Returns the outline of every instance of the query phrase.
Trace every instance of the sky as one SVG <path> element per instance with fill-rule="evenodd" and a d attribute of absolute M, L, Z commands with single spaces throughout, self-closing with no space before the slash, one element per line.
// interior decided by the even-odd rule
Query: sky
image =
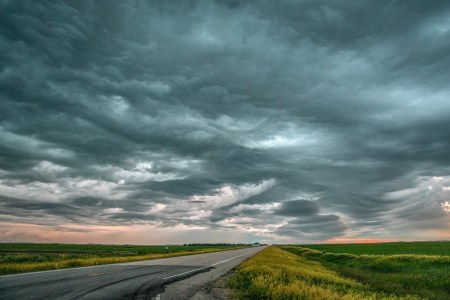
<path fill-rule="evenodd" d="M 0 242 L 32 242 L 149 244 L 208 242 L 319 243 L 377 241 L 450 240 L 450 1 L 324 1 L 320 0 L 242 1 L 30 1 L 0 0 Z"/>

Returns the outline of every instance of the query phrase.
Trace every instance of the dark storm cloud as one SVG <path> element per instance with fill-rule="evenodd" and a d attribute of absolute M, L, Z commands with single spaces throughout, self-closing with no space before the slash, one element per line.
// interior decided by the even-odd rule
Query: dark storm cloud
<path fill-rule="evenodd" d="M 0 204 L 2 208 L 0 211 L 0 215 L 10 215 L 16 218 L 28 218 L 33 217 L 42 223 L 42 219 L 46 215 L 51 215 L 61 217 L 70 221 L 71 222 L 76 222 L 81 217 L 92 217 L 88 212 L 84 211 L 80 208 L 69 204 L 37 202 L 36 201 L 19 199 L 4 197 L 0 197 Z"/>
<path fill-rule="evenodd" d="M 334 215 L 315 215 L 308 217 L 304 218 L 300 218 L 289 221 L 288 224 L 281 226 L 277 231 L 278 234 L 292 236 L 308 240 L 322 240 L 342 236 L 347 228 L 344 223 L 340 220 L 338 216 Z"/>
<path fill-rule="evenodd" d="M 319 212 L 319 209 L 315 203 L 311 201 L 305 200 L 290 200 L 292 201 L 287 201 L 283 202 L 280 209 L 275 212 L 276 214 L 284 216 L 290 216 L 292 217 L 310 215 L 315 214 Z"/>
<path fill-rule="evenodd" d="M 36 216 L 54 216 L 77 223 L 95 219 L 104 224 L 159 222 L 165 226 L 180 224 L 213 228 L 263 229 L 272 224 L 270 239 L 280 235 L 315 240 L 346 234 L 401 236 L 406 224 L 414 223 L 416 229 L 447 228 L 449 219 L 439 204 L 448 199 L 449 154 L 450 72 L 450 4 L 446 1 L 357 1 L 257 1 L 126 2 L 94 1 L 5 1 L 0 1 L 0 102 L 0 195 L 9 200 L 1 202 L 2 220 L 18 217 L 32 223 Z"/>

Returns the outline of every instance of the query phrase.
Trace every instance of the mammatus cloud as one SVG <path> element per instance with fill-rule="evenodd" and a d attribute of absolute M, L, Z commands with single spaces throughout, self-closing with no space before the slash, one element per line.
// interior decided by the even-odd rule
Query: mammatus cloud
<path fill-rule="evenodd" d="M 327 241 L 449 239 L 450 159 L 449 81 L 450 77 L 450 4 L 446 1 L 410 1 L 403 3 L 396 1 L 297 1 L 214 1 L 174 2 L 46 1 L 19 1 L 0 0 L 0 207 L 0 241 L 53 241 L 147 243 L 210 241 L 314 242 Z"/>

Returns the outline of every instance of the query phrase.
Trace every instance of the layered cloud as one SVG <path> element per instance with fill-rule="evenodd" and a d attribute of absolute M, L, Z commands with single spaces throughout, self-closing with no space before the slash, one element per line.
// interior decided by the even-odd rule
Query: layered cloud
<path fill-rule="evenodd" d="M 75 241 L 92 239 L 76 233 L 84 225 L 94 238 L 97 229 L 113 234 L 112 228 L 136 228 L 163 233 L 178 229 L 186 240 L 208 241 L 223 232 L 227 239 L 260 240 L 270 242 L 305 242 L 344 239 L 449 239 L 450 150 L 450 87 L 450 7 L 448 2 L 349 1 L 207 1 L 181 2 L 39 1 L 0 1 L 0 102 L 0 222 L 8 229 L 0 232 L 1 240 L 28 240 L 22 228 L 44 228 L 51 236 L 69 241 L 71 227 Z M 117 235 L 117 242 L 154 242 L 158 239 L 139 240 L 137 233 L 131 241 L 124 235 Z M 180 235 L 172 234 L 172 243 L 180 239 Z"/>

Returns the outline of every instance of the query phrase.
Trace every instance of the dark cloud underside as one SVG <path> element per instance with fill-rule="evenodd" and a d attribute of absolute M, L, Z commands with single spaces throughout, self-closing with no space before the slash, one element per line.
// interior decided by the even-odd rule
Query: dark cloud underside
<path fill-rule="evenodd" d="M 443 205 L 450 197 L 450 88 L 450 5 L 448 1 L 278 1 L 116 1 L 4 1 L 0 3 L 0 221 L 45 224 L 46 217 L 51 225 L 67 223 L 113 225 L 145 224 L 164 227 L 181 226 L 248 232 L 263 239 L 274 241 L 288 237 L 298 240 L 321 240 L 340 237 L 421 238 L 433 230 L 432 239 L 448 232 L 449 220 Z"/>

